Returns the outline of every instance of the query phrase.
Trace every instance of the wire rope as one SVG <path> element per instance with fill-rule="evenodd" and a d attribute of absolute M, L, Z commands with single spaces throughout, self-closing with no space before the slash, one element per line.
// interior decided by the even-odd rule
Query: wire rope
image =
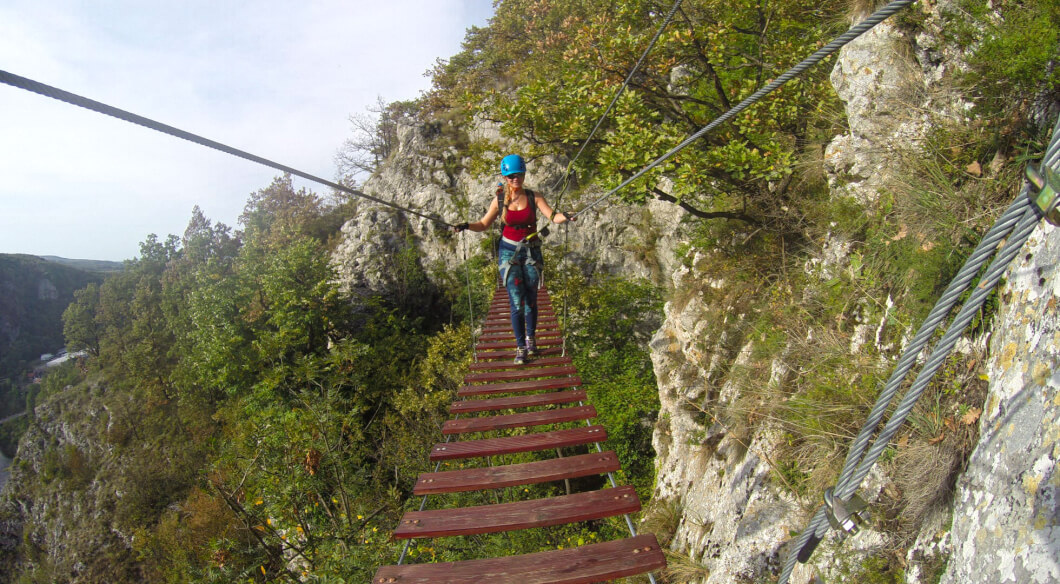
<path fill-rule="evenodd" d="M 828 57 L 853 40 L 915 1 L 913 0 L 894 0 L 877 11 L 832 41 L 720 116 L 617 186 L 571 216 L 575 218 L 604 201 L 648 172 L 657 167 L 695 141 L 742 111 Z"/>
<path fill-rule="evenodd" d="M 888 446 L 890 441 L 911 412 L 915 404 L 998 283 L 1000 279 L 1038 224 L 1042 213 L 1029 198 L 1030 184 L 1025 181 L 1019 196 L 986 234 L 928 315 L 914 339 L 904 352 L 852 446 L 835 487 L 835 496 L 846 501 L 852 496 Z M 865 448 L 919 355 L 961 296 L 971 285 L 972 279 L 996 252 L 996 256 L 924 363 L 920 372 L 867 452 Z M 797 561 L 806 561 L 830 527 L 825 506 L 821 505 L 790 551 L 777 584 L 786 584 Z M 1058 119 L 1044 161 L 1052 167 L 1056 167 L 1060 154 L 1060 119 Z M 998 249 L 1003 239 L 1005 245 Z"/>
<path fill-rule="evenodd" d="M 448 227 L 453 226 L 440 218 L 389 202 L 337 183 L 203 137 L 109 105 L 48 85 L 4 71 L 0 69 L 0 82 L 15 87 L 112 117 L 210 148 L 327 186 L 342 192 L 417 216 Z"/>

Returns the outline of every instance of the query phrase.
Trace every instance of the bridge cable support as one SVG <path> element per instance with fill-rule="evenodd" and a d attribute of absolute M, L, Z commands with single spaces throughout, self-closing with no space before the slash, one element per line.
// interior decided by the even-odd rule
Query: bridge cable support
<path fill-rule="evenodd" d="M 299 170 L 221 143 L 91 99 L 5 71 L 0 70 L 0 82 L 5 84 L 112 117 L 210 148 L 333 188 L 333 189 L 426 219 L 449 228 L 453 225 L 437 217 L 389 202 L 343 185 Z"/>

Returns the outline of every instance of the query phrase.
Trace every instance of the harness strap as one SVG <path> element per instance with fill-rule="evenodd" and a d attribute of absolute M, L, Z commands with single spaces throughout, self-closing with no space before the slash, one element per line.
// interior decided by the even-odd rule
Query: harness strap
<path fill-rule="evenodd" d="M 537 266 L 537 261 L 529 251 L 529 247 L 525 241 L 516 242 L 502 236 L 501 241 L 515 246 L 515 250 L 511 258 L 504 265 L 501 271 L 501 281 L 506 287 L 508 275 L 512 267 L 517 266 L 522 270 L 526 265 L 533 266 Z M 524 249 L 528 252 L 522 258 L 521 256 Z"/>

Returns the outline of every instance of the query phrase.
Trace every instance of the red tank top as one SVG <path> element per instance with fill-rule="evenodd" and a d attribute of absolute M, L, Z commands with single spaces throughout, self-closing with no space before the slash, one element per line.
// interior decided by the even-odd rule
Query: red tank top
<path fill-rule="evenodd" d="M 502 231 L 502 235 L 507 238 L 516 242 L 521 241 L 528 235 L 536 230 L 535 217 L 534 209 L 528 205 L 524 210 L 508 210 L 505 224 Z"/>

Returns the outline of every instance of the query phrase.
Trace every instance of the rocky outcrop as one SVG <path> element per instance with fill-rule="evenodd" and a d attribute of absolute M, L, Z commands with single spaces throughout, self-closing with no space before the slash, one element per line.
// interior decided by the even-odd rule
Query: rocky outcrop
<path fill-rule="evenodd" d="M 438 269 L 447 269 L 462 261 L 466 253 L 477 253 L 484 234 L 466 232 L 455 236 L 437 222 L 365 201 L 342 228 L 343 238 L 332 255 L 332 262 L 344 287 L 363 293 L 385 294 L 391 283 L 395 254 L 413 240 L 429 277 L 436 275 Z M 631 207 L 609 201 L 585 213 L 569 226 L 567 266 L 576 266 L 586 273 L 620 274 L 657 280 L 674 269 L 672 249 L 677 245 L 684 211 L 674 205 L 656 201 L 644 207 Z M 486 211 L 495 193 L 497 176 L 476 177 L 467 172 L 448 170 L 439 153 L 430 154 L 430 139 L 424 127 L 402 127 L 399 148 L 386 165 L 365 184 L 365 193 L 455 224 L 479 219 Z M 565 166 L 547 159 L 531 162 L 526 183 L 555 205 L 557 196 L 548 188 L 558 183 Z M 563 227 L 554 226 L 544 242 L 546 258 L 554 267 L 563 249 Z M 579 210 L 600 193 L 590 192 L 578 200 L 566 195 L 560 205 L 564 211 Z M 497 133 L 484 123 L 472 131 L 495 138 Z M 539 226 L 547 224 L 539 216 Z"/>
<path fill-rule="evenodd" d="M 1043 224 L 1032 236 L 1009 271 L 991 347 L 989 364 L 990 390 L 980 422 L 980 440 L 958 485 L 952 530 L 948 539 L 950 560 L 942 583 L 999 583 L 1042 584 L 1060 581 L 1060 386 L 1060 314 L 1056 305 L 1060 292 L 1060 270 L 1056 269 L 1060 252 L 1060 229 Z"/>
<path fill-rule="evenodd" d="M 722 583 L 769 580 L 789 553 L 785 543 L 807 523 L 809 509 L 778 487 L 772 456 L 783 432 L 768 420 L 748 430 L 724 417 L 724 406 L 748 399 L 728 373 L 747 365 L 760 339 L 749 333 L 746 292 L 713 268 L 712 250 L 703 250 L 672 274 L 673 295 L 665 307 L 665 321 L 650 344 L 663 410 L 654 434 L 658 474 L 655 497 L 681 510 L 670 548 L 695 566 L 699 573 L 688 582 Z M 943 582 L 1054 582 L 1060 580 L 1058 514 L 1060 438 L 1060 375 L 1055 373 L 1060 342 L 1056 303 L 1056 264 L 1060 254 L 1060 233 L 1044 226 L 1020 255 L 1021 264 L 1013 267 L 990 342 L 989 393 L 980 424 L 982 438 L 958 484 L 951 531 L 946 518 L 928 520 L 906 555 L 905 579 L 911 583 L 937 581 L 939 567 L 947 566 Z M 963 120 L 970 106 L 958 95 L 944 90 L 948 73 L 962 68 L 959 51 L 939 40 L 941 2 L 914 8 L 927 12 L 919 34 L 911 37 L 888 21 L 849 45 L 839 55 L 831 79 L 846 108 L 850 131 L 834 139 L 826 148 L 824 161 L 833 195 L 872 205 L 902 169 L 902 153 L 914 149 L 939 120 Z M 864 569 L 864 560 L 894 548 L 899 543 L 889 534 L 868 529 L 841 544 L 829 539 L 818 550 L 811 565 L 798 567 L 790 582 L 844 581 L 853 570 Z M 830 236 L 806 262 L 807 276 L 828 280 L 846 269 L 848 242 Z M 852 356 L 866 343 L 880 342 L 881 322 L 856 322 Z M 862 486 L 861 495 L 875 502 L 891 479 L 874 472 Z M 769 384 L 781 383 L 792 373 L 781 357 L 770 365 Z"/>

